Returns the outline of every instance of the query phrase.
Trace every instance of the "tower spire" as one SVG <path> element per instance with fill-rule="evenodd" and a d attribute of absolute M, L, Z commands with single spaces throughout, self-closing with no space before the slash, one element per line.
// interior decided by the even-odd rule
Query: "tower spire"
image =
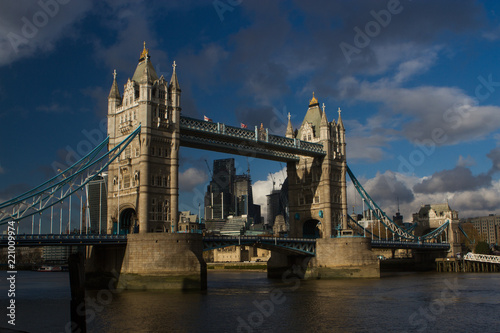
<path fill-rule="evenodd" d="M 323 102 L 322 107 L 322 111 L 321 124 L 319 125 L 324 126 L 328 126 L 328 121 L 326 115 L 325 109 L 325 105 Z"/>
<path fill-rule="evenodd" d="M 144 41 L 143 45 L 143 49 L 140 56 L 139 62 L 140 62 L 147 59 L 148 57 L 149 59 L 149 51 L 150 50 L 146 49 L 146 42 Z"/>
<path fill-rule="evenodd" d="M 172 76 L 170 82 L 171 89 L 177 90 L 180 91 L 180 87 L 178 81 L 176 73 L 176 69 L 177 65 L 174 59 L 172 66 L 173 67 L 173 71 Z"/>
<path fill-rule="evenodd" d="M 120 94 L 117 83 L 116 78 L 117 75 L 116 68 L 113 72 L 113 81 L 112 86 L 110 90 L 110 92 L 108 96 L 108 99 L 120 99 Z"/>
<path fill-rule="evenodd" d="M 318 101 L 315 97 L 315 92 L 313 92 L 313 96 L 311 100 L 310 99 L 309 107 L 316 106 L 314 105 L 319 105 Z"/>
<path fill-rule="evenodd" d="M 285 136 L 288 138 L 293 138 L 294 136 L 293 131 L 293 127 L 291 121 L 291 116 L 289 112 L 288 115 L 288 122 Z"/>
<path fill-rule="evenodd" d="M 338 119 L 338 124 L 339 128 L 344 129 L 344 127 L 341 116 L 341 109 L 339 106 L 338 111 L 339 116 Z"/>

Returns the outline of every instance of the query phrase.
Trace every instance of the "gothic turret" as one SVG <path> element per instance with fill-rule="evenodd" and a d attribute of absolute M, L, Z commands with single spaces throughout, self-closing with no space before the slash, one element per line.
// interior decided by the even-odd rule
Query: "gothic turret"
<path fill-rule="evenodd" d="M 285 136 L 288 138 L 294 138 L 293 126 L 292 125 L 291 120 L 291 116 L 289 112 L 288 114 L 288 122 Z"/>
<path fill-rule="evenodd" d="M 169 85 L 169 90 L 171 98 L 171 102 L 173 122 L 177 123 L 180 117 L 180 112 L 181 110 L 180 105 L 180 101 L 181 91 L 180 86 L 178 82 L 176 71 L 176 62 L 174 61 L 172 65 L 173 69 L 173 71 Z"/>
<path fill-rule="evenodd" d="M 339 106 L 338 111 L 339 115 L 338 120 L 337 127 L 338 125 L 338 143 L 340 147 L 340 151 L 343 157 L 344 155 L 345 157 L 345 130 L 341 116 L 341 110 Z"/>
<path fill-rule="evenodd" d="M 329 135 L 329 126 L 326 114 L 325 108 L 325 104 L 323 102 L 322 112 L 322 116 L 320 124 L 320 139 L 323 140 L 327 140 L 330 138 Z"/>
<path fill-rule="evenodd" d="M 112 86 L 110 90 L 110 92 L 108 96 L 108 108 L 112 111 L 114 112 L 117 106 L 121 105 L 121 98 L 116 79 L 116 74 L 117 76 L 116 70 L 114 70 L 113 75 L 113 81 Z"/>

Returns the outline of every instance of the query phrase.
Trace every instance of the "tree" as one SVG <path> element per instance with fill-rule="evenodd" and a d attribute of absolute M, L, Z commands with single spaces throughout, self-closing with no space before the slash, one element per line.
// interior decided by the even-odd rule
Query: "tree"
<path fill-rule="evenodd" d="M 474 253 L 479 254 L 490 254 L 490 248 L 488 243 L 483 241 L 479 241 L 475 247 Z"/>

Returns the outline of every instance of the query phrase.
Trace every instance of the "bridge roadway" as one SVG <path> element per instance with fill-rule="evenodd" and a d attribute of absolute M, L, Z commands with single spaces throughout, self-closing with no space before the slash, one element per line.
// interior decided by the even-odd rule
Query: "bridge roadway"
<path fill-rule="evenodd" d="M 250 236 L 203 236 L 204 251 L 236 245 L 257 245 L 263 248 L 285 252 L 310 256 L 315 256 L 316 239 L 300 238 L 276 237 Z M 127 240 L 127 235 L 91 234 L 51 234 L 29 235 L 22 234 L 16 236 L 15 242 L 16 246 L 56 246 L 85 245 L 126 244 Z M 435 251 L 449 250 L 450 246 L 449 243 L 410 242 L 392 241 L 378 241 L 372 240 L 372 248 L 413 249 Z M 8 235 L 0 235 L 0 248 L 9 246 Z"/>
<path fill-rule="evenodd" d="M 259 129 L 255 126 L 255 130 L 246 129 L 227 125 L 223 123 L 216 123 L 209 121 L 205 121 L 187 117 L 180 117 L 180 142 L 182 146 L 233 154 L 248 156 L 284 162 L 294 161 L 298 161 L 300 156 L 322 157 L 326 155 L 321 144 L 315 143 L 269 134 L 268 129 Z"/>

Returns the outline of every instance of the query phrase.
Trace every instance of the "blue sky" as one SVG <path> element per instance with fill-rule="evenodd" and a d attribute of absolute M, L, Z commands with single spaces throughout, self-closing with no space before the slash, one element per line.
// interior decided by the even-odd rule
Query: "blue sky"
<path fill-rule="evenodd" d="M 500 55 L 500 5 L 494 1 L 249 1 L 95 1 L 43 0 L 37 1 L 3 1 L 0 6 L 0 201 L 26 190 L 54 175 L 53 164 L 86 151 L 85 143 L 102 136 L 107 109 L 107 98 L 115 68 L 120 89 L 133 73 L 145 40 L 158 75 L 170 77 L 174 59 L 182 91 L 183 115 L 201 118 L 206 115 L 216 121 L 238 126 L 241 121 L 251 127 L 262 124 L 276 134 L 284 134 L 288 111 L 296 128 L 301 124 L 313 91 L 321 104 L 325 103 L 328 120 L 336 119 L 339 106 L 346 127 L 348 164 L 369 192 L 388 214 L 395 214 L 397 198 L 406 221 L 424 204 L 448 201 L 461 217 L 476 216 L 497 212 L 500 205 L 500 74 L 497 63 Z M 205 163 L 228 155 L 183 148 L 181 152 L 181 208 L 196 211 L 209 177 Z M 249 160 L 256 199 L 262 204 L 273 184 L 268 173 L 274 173 L 277 184 L 284 179 L 283 166 L 276 162 Z M 360 210 L 359 198 L 355 199 L 349 188 L 350 209 Z M 247 171 L 247 160 L 236 157 L 239 171 Z"/>

